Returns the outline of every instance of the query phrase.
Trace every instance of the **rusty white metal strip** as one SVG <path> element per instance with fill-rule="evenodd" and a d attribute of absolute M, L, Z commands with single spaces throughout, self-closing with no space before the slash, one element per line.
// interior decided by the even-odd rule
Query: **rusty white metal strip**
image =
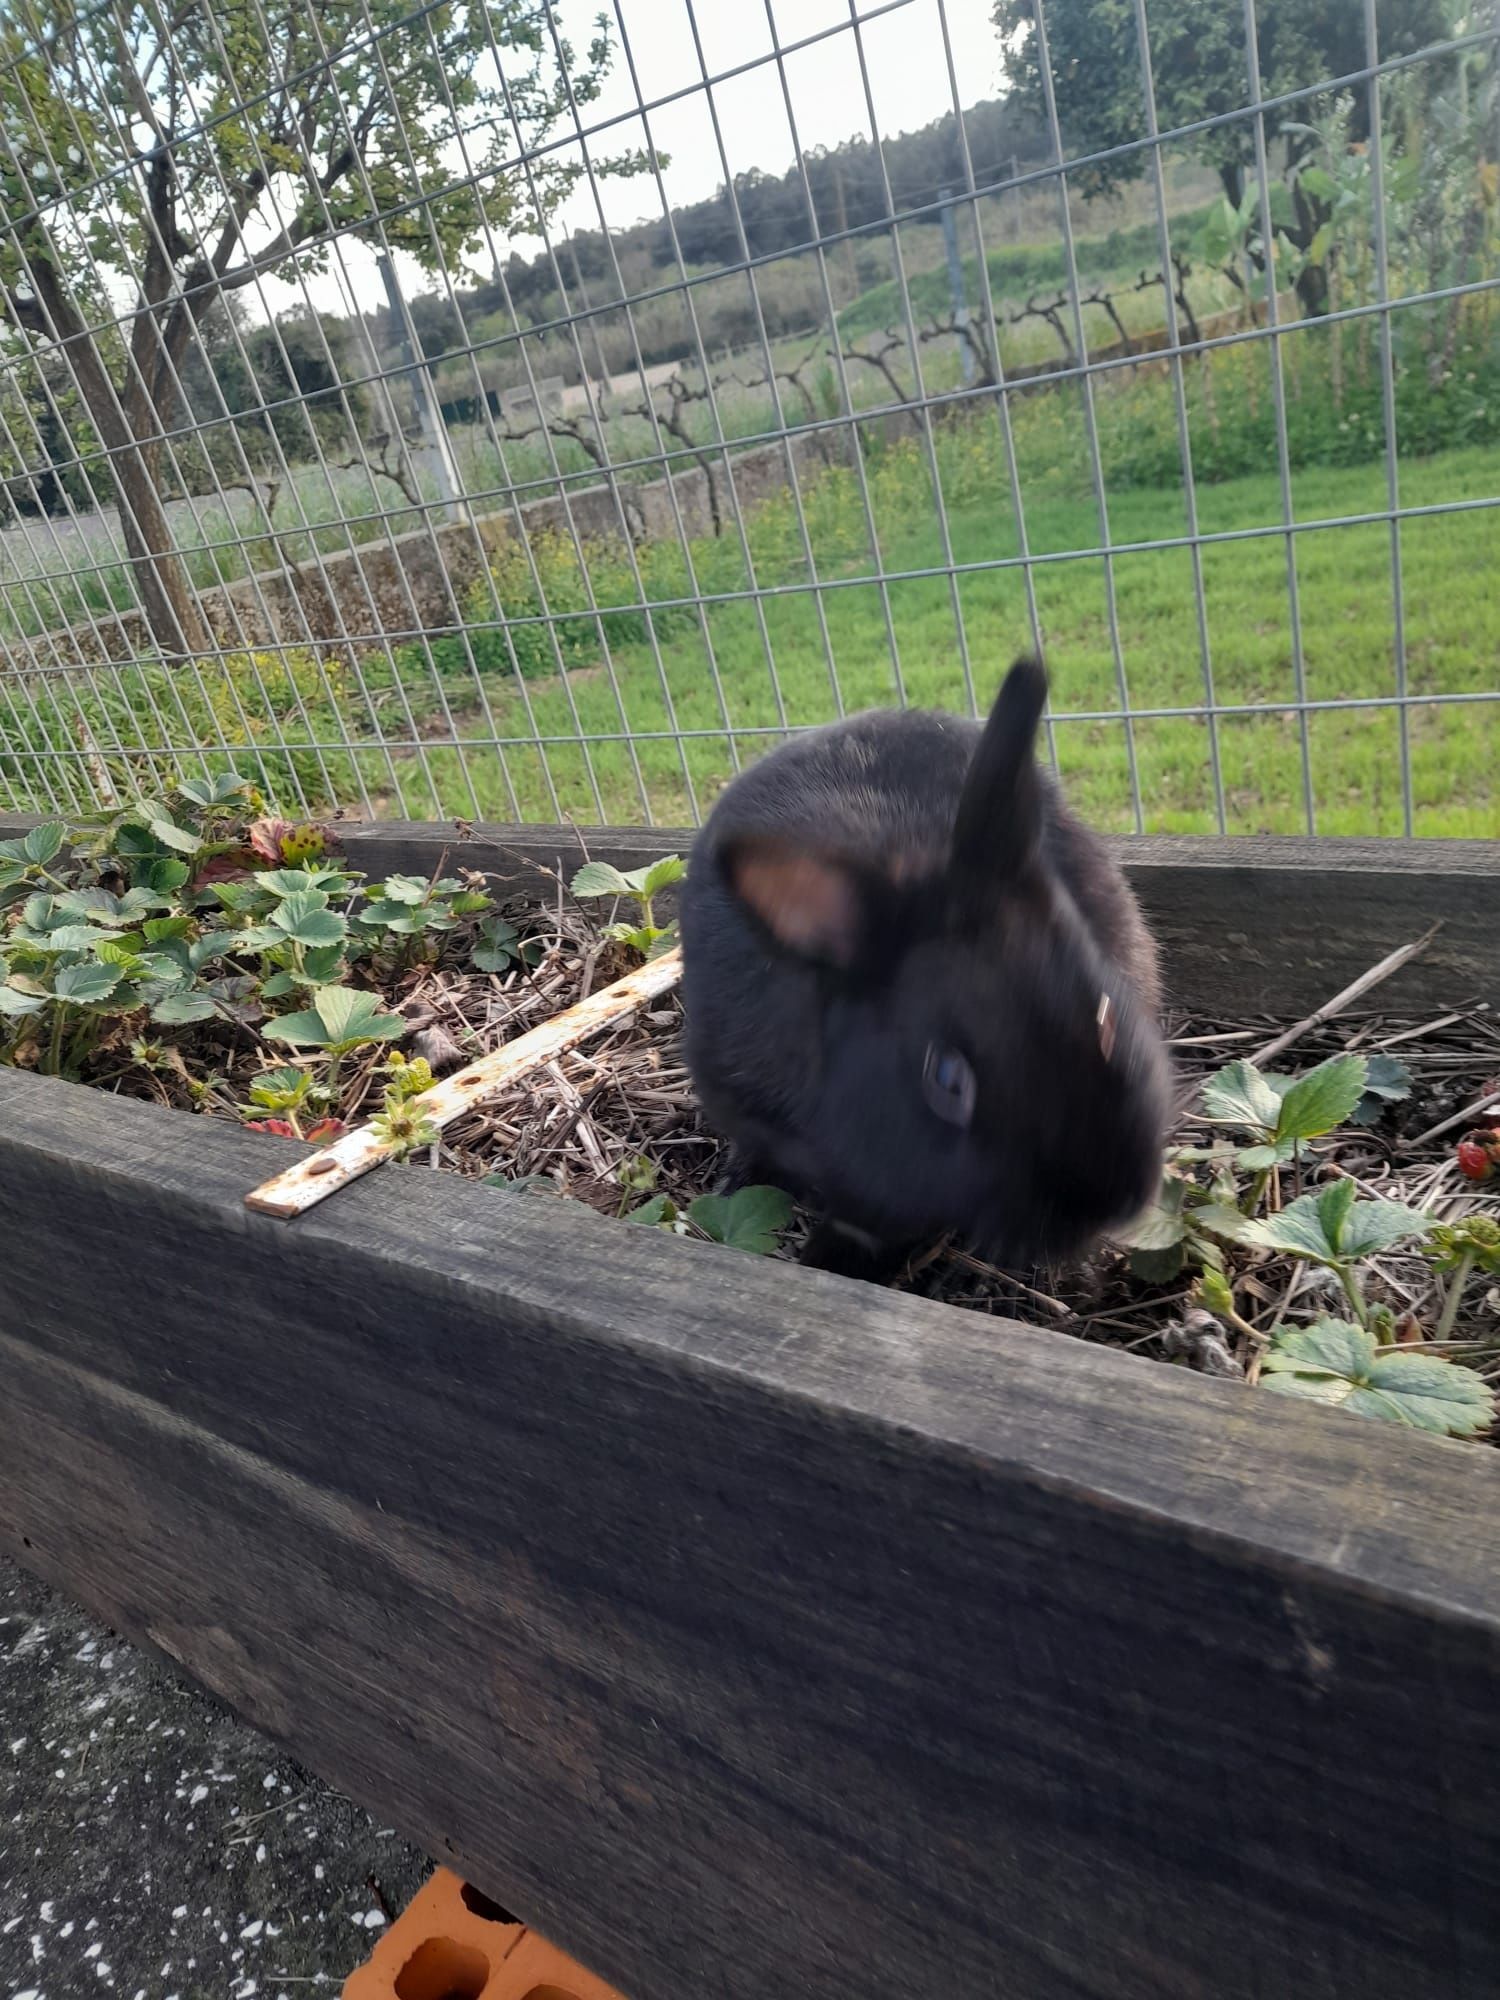
<path fill-rule="evenodd" d="M 473 1106 L 514 1085 L 520 1079 L 675 987 L 682 976 L 681 951 L 676 949 L 640 967 L 549 1020 L 436 1083 L 417 1100 L 425 1119 L 440 1130 Z M 248 1208 L 284 1219 L 297 1217 L 380 1164 L 394 1149 L 377 1135 L 371 1120 L 250 1192 L 245 1199 Z"/>

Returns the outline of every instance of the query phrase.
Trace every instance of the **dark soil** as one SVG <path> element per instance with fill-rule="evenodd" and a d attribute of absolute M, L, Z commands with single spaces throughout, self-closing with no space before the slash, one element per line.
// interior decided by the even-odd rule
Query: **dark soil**
<path fill-rule="evenodd" d="M 559 1193 L 614 1216 L 640 1206 L 645 1196 L 622 1190 L 620 1171 L 643 1159 L 655 1170 L 655 1186 L 680 1208 L 713 1187 L 722 1167 L 720 1142 L 702 1126 L 680 1050 L 681 1010 L 675 996 L 554 1064 L 447 1130 L 432 1162 L 474 1176 L 500 1175 L 525 1185 L 505 1199 Z M 1306 1034 L 1267 1067 L 1298 1073 L 1343 1050 L 1397 1055 L 1412 1072 L 1411 1096 L 1393 1105 L 1370 1128 L 1350 1126 L 1315 1147 L 1305 1186 L 1332 1172 L 1354 1176 L 1362 1193 L 1400 1200 L 1451 1218 L 1476 1209 L 1496 1210 L 1491 1193 L 1463 1179 L 1454 1156 L 1462 1125 L 1427 1139 L 1422 1135 L 1498 1086 L 1500 1028 L 1483 1007 L 1420 1020 L 1375 1014 L 1342 1017 Z M 1063 1267 L 1003 1272 L 951 1242 L 935 1246 L 896 1281 L 900 1286 L 946 1302 L 1197 1365 L 1202 1361 L 1181 1338 L 1188 1283 L 1153 1288 L 1133 1278 L 1124 1253 L 1106 1246 L 1086 1260 Z M 1251 1055 L 1279 1032 L 1274 1020 L 1226 1023 L 1181 1017 L 1169 1024 L 1183 1107 L 1175 1144 L 1202 1144 L 1209 1135 L 1192 1110 L 1200 1081 L 1237 1055 Z M 1316 1271 L 1267 1256 L 1242 1281 L 1258 1327 L 1331 1309 Z M 1420 1257 L 1396 1254 L 1377 1260 L 1369 1295 L 1431 1324 L 1438 1306 L 1434 1278 Z M 1500 1295 L 1476 1282 L 1469 1287 L 1449 1351 L 1492 1372 L 1500 1355 Z M 800 1215 L 780 1254 L 796 1256 L 809 1219 Z M 1249 1357 L 1232 1346 L 1231 1353 L 1238 1373 Z"/>

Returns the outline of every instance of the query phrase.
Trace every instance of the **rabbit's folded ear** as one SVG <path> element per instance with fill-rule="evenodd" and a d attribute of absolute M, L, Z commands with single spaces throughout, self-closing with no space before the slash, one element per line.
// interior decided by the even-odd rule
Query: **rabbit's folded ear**
<path fill-rule="evenodd" d="M 749 835 L 730 843 L 720 856 L 725 875 L 734 892 L 785 949 L 841 967 L 852 965 L 868 934 L 867 887 L 857 866 L 838 856 L 795 845 L 777 837 Z"/>
<path fill-rule="evenodd" d="M 953 840 L 954 873 L 968 885 L 976 888 L 1016 878 L 1035 861 L 1043 831 L 1043 792 L 1035 755 L 1036 734 L 1046 701 L 1048 683 L 1042 666 L 1025 658 L 1012 667 L 999 692 L 965 780 L 956 815 Z"/>

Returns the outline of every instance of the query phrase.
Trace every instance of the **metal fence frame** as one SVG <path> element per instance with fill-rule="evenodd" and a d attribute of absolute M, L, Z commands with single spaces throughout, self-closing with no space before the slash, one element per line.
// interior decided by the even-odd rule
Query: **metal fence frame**
<path fill-rule="evenodd" d="M 1307 832 L 1318 830 L 1310 719 L 1327 710 L 1389 710 L 1398 722 L 1403 831 L 1414 828 L 1410 712 L 1500 699 L 1500 688 L 1439 693 L 1412 690 L 1403 573 L 1403 524 L 1500 506 L 1500 495 L 1403 503 L 1392 322 L 1397 312 L 1480 296 L 1500 287 L 1500 273 L 1421 291 L 1393 291 L 1385 213 L 1385 149 L 1380 98 L 1388 80 L 1420 63 L 1446 62 L 1500 43 L 1500 17 L 1414 54 L 1382 57 L 1375 0 L 1361 0 L 1365 63 L 1274 96 L 1262 95 L 1255 0 L 1243 0 L 1246 76 L 1243 106 L 1187 125 L 1160 127 L 1146 0 L 1132 0 L 1142 104 L 1140 137 L 1114 148 L 1069 155 L 1049 51 L 1045 0 L 1034 16 L 1052 158 L 1044 165 L 988 181 L 977 176 L 962 115 L 956 117 L 965 184 L 921 203 L 897 200 L 887 163 L 864 40 L 876 20 L 910 11 L 913 26 L 934 19 L 942 37 L 953 111 L 964 110 L 945 0 L 848 0 L 848 17 L 788 40 L 779 35 L 773 0 L 764 0 L 768 44 L 751 60 L 711 73 L 694 0 L 681 0 L 699 75 L 691 83 L 648 97 L 628 0 L 613 0 L 620 59 L 635 103 L 590 123 L 568 83 L 563 129 L 530 146 L 505 86 L 514 152 L 506 172 L 523 185 L 564 315 L 527 325 L 516 309 L 504 273 L 500 237 L 485 207 L 486 182 L 450 93 L 454 179 L 421 198 L 382 209 L 367 178 L 363 190 L 376 219 L 337 225 L 327 210 L 320 245 L 331 256 L 343 293 L 356 295 L 345 252 L 357 234 L 395 273 L 389 227 L 414 215 L 426 221 L 441 298 L 458 317 L 462 342 L 442 358 L 471 372 L 480 416 L 478 430 L 500 466 L 500 478 L 425 497 L 419 507 L 384 496 L 366 459 L 371 509 L 356 524 L 391 535 L 415 513 L 446 579 L 439 528 L 473 537 L 477 574 L 489 578 L 490 616 L 476 624 L 471 606 L 450 580 L 451 617 L 423 616 L 399 564 L 406 622 L 395 623 L 379 607 L 362 570 L 367 628 L 329 580 L 329 560 L 315 530 L 342 526 L 352 567 L 359 568 L 353 518 L 315 523 L 273 419 L 298 398 L 268 397 L 210 421 L 166 422 L 158 442 L 202 541 L 205 506 L 224 505 L 233 524 L 230 485 L 203 500 L 178 455 L 221 429 L 254 493 L 256 475 L 237 427 L 261 419 L 295 519 L 271 531 L 276 542 L 305 538 L 341 629 L 253 639 L 227 591 L 232 632 L 220 636 L 218 655 L 246 654 L 243 683 L 229 679 L 241 743 L 192 719 L 183 698 L 202 692 L 205 660 L 178 662 L 167 675 L 135 682 L 139 740 L 98 741 L 97 715 L 120 712 L 97 700 L 85 715 L 80 688 L 97 697 L 123 678 L 143 654 L 114 612 L 88 604 L 72 631 L 48 630 L 42 609 L 56 585 L 90 580 L 103 593 L 124 552 L 70 562 L 58 521 L 44 511 L 19 530 L 29 567 L 0 581 L 0 594 L 43 628 L 20 642 L 0 634 L 0 729 L 37 746 L 27 752 L 27 783 L 0 768 L 10 807 L 61 811 L 88 809 L 115 782 L 106 775 L 111 760 L 134 770 L 171 771 L 209 756 L 234 757 L 247 739 L 264 750 L 306 752 L 333 786 L 333 760 L 352 774 L 354 810 L 374 812 L 381 802 L 366 765 L 374 758 L 399 796 L 398 761 L 412 760 L 448 809 L 482 815 L 474 768 L 491 760 L 512 817 L 524 817 L 513 759 L 534 758 L 546 785 L 546 806 L 555 819 L 565 816 L 549 751 L 576 752 L 598 817 L 608 817 L 595 754 L 605 745 L 623 745 L 641 817 L 654 817 L 640 755 L 644 743 L 670 743 L 694 817 L 706 803 L 695 782 L 688 747 L 699 738 L 725 743 L 732 768 L 792 723 L 779 677 L 767 606 L 785 596 L 810 596 L 828 675 L 828 717 L 846 709 L 828 613 L 830 598 L 852 589 L 876 592 L 897 699 L 907 699 L 892 586 L 922 579 L 945 579 L 966 702 L 977 713 L 989 690 L 970 655 L 960 584 L 966 576 L 1019 569 L 1029 634 L 1042 647 L 1037 573 L 1058 561 L 1100 563 L 1115 695 L 1111 707 L 1055 708 L 1048 718 L 1050 748 L 1064 725 L 1116 723 L 1124 736 L 1131 820 L 1137 831 L 1151 822 L 1151 801 L 1143 795 L 1136 725 L 1164 719 L 1202 723 L 1212 788 L 1212 814 L 1221 833 L 1228 826 L 1220 728 L 1227 719 L 1271 714 L 1297 719 L 1301 802 Z M 1203 338 L 1185 339 L 1171 282 L 1163 282 L 1166 345 L 1150 357 L 1166 366 L 1179 455 L 1184 531 L 1120 541 L 1113 536 L 1096 401 L 1140 355 L 1090 356 L 1069 183 L 1087 168 L 1143 153 L 1163 274 L 1172 267 L 1164 155 L 1234 123 L 1249 126 L 1263 239 L 1274 234 L 1267 120 L 1334 92 L 1364 93 L 1368 105 L 1375 295 L 1326 314 L 1317 324 L 1374 323 L 1380 370 L 1385 506 L 1314 519 L 1296 519 L 1282 345 L 1307 323 L 1281 318 L 1276 282 L 1263 283 L 1264 320 Z M 1044 187 L 1056 193 L 1072 355 L 1046 375 L 1046 394 L 1077 395 L 1098 532 L 1088 547 L 1034 549 L 1027 528 L 1027 494 L 1012 427 L 1012 400 L 1023 384 L 1006 380 L 982 203 L 995 196 Z M 593 482 L 603 485 L 614 515 L 632 595 L 602 602 L 576 514 L 580 481 L 544 421 L 536 436 L 547 458 L 544 472 L 512 478 L 479 363 L 493 349 L 513 349 L 540 414 L 534 346 L 542 335 L 565 342 L 586 385 L 592 379 L 583 334 L 605 315 L 622 320 L 639 377 L 651 448 L 615 455 L 596 421 L 601 452 Z M 837 328 L 829 255 L 845 242 L 888 237 L 916 394 L 902 400 L 860 401 L 836 331 L 831 351 L 840 407 L 832 415 L 794 414 L 785 406 L 756 275 L 771 262 L 809 258 L 830 328 Z M 1391 691 L 1378 695 L 1309 694 L 1296 558 L 1299 537 L 1352 528 L 1384 526 L 1389 534 Z M 1275 418 L 1280 520 L 1232 528 L 1204 529 L 1187 396 L 1187 370 L 1200 356 L 1263 343 Z M 885 217 L 853 227 L 830 228 L 819 218 L 797 124 L 790 58 L 831 38 L 844 37 L 857 62 L 862 108 L 884 187 Z M 1221 698 L 1204 580 L 1204 553 L 1213 546 L 1270 539 L 1283 544 L 1293 693 L 1290 699 L 1235 701 Z M 901 230 L 959 209 L 978 257 L 981 333 L 996 361 L 994 382 L 929 389 L 922 379 L 917 319 Z M 1116 597 L 1116 566 L 1123 557 L 1185 550 L 1189 557 L 1203 693 L 1190 704 L 1134 702 Z M 811 231 L 793 250 L 752 253 L 734 174 L 754 162 L 730 158 L 716 96 L 730 83 L 755 71 L 774 78 L 794 147 Z M 690 588 L 675 597 L 651 592 L 639 560 L 629 481 L 714 463 L 722 472 L 730 501 L 724 532 L 736 539 L 747 582 L 733 591 L 700 585 L 690 534 L 674 484 L 664 493 Z M 651 118 L 683 100 L 700 102 L 709 121 L 740 256 L 711 270 L 690 269 L 676 230 Z M 958 416 L 991 414 L 996 423 L 1017 552 L 960 561 L 951 536 L 936 427 Z M 643 620 L 666 721 L 665 729 L 633 723 L 606 628 L 606 619 L 644 607 L 694 615 L 717 726 L 684 728 L 654 620 Z M 861 427 L 899 416 L 913 424 L 932 498 L 942 560 L 918 568 L 886 561 L 859 438 Z M 620 127 L 638 123 L 674 262 L 668 281 L 630 292 L 607 223 L 597 161 L 600 145 Z M 700 288 L 738 277 L 748 285 L 773 422 L 748 434 L 730 431 L 697 307 Z M 869 542 L 869 564 L 856 574 L 820 575 L 795 448 L 804 440 L 849 436 L 848 462 Z M 635 313 L 658 298 L 680 300 L 689 325 L 710 433 L 690 444 L 666 428 L 653 393 Z M 456 185 L 473 188 L 511 331 L 477 341 L 457 305 L 465 274 L 451 269 L 431 224 L 430 203 Z M 612 294 L 600 302 L 574 301 L 538 182 L 544 163 L 567 154 L 579 164 L 611 264 Z M 781 457 L 806 577 L 788 583 L 758 577 L 733 464 L 745 451 L 772 447 Z M 752 608 L 776 720 L 738 721 L 719 666 L 710 612 L 743 602 Z M 67 197 L 49 196 L 32 177 L 44 163 L 55 185 L 62 184 L 46 133 L 0 138 L 0 163 L 23 183 L 32 211 L 0 215 L 0 241 L 38 223 L 62 247 L 74 233 Z M 425 733 L 401 675 L 394 676 L 395 730 L 383 719 L 362 666 L 372 644 L 425 646 L 438 733 Z M 582 609 L 552 607 L 522 512 L 538 496 L 558 503 L 586 598 Z M 303 700 L 299 730 L 277 713 L 254 657 L 301 652 L 321 663 L 324 710 L 339 720 L 336 733 L 316 725 Z M 558 635 L 563 621 L 591 620 L 619 725 L 586 728 Z M 508 610 L 496 588 L 479 522 L 484 514 L 509 518 L 541 611 Z M 562 733 L 538 721 L 515 635 L 534 627 L 547 635 L 572 727 Z M 480 734 L 463 732 L 428 643 L 438 631 L 464 648 L 468 677 L 462 692 L 484 720 Z M 351 429 L 362 390 L 384 396 L 411 374 L 410 361 L 370 355 L 366 372 L 340 376 L 338 404 Z M 505 686 L 516 693 L 524 728 L 506 731 L 472 636 L 488 623 L 509 654 Z M 430 5 L 414 5 L 399 23 L 377 27 L 366 3 L 364 50 L 389 85 L 386 58 L 397 30 L 433 40 Z M 0 402 L 0 445 L 17 458 L 44 452 L 34 412 L 23 396 L 12 407 L 32 434 L 19 436 Z M 72 703 L 81 724 L 76 748 L 49 742 L 41 725 L 46 702 Z M 261 273 L 252 286 L 288 380 L 297 379 Z M 269 536 L 263 530 L 213 538 L 215 550 L 248 558 Z M 105 446 L 66 459 L 47 454 L 53 473 L 88 472 L 109 457 Z M 249 565 L 248 595 L 268 625 L 275 622 L 266 597 L 273 578 Z M 321 326 L 304 263 L 294 253 L 287 266 L 314 326 Z M 28 11 L 32 0 L 16 0 L 11 14 L 33 29 L 32 51 L 46 54 L 42 20 Z M 81 546 L 90 518 L 63 489 L 66 524 Z M 433 752 L 451 751 L 459 775 L 445 793 L 432 768 Z M 138 315 L 132 307 L 93 328 L 127 336 Z M 561 33 L 549 0 L 538 13 L 562 65 Z M 319 63 L 330 74 L 349 48 L 328 49 L 319 32 Z M 230 336 L 255 380 L 244 333 L 231 316 Z M 92 13 L 152 5 L 154 0 L 104 0 Z M 14 355 L 0 360 L 0 386 L 28 364 Z M 269 50 L 276 40 L 259 0 L 250 0 Z M 320 447 L 314 465 L 336 500 L 332 469 Z M 52 351 L 80 389 L 66 341 Z M 335 652 L 348 673 L 337 688 L 326 663 Z M 412 320 L 396 290 L 406 340 L 415 346 Z M 492 30 L 489 53 L 504 80 L 506 67 Z M 409 472 L 415 462 L 409 441 L 396 441 Z M 70 198 L 108 188 L 103 174 Z M 261 702 L 270 731 L 245 703 Z M 175 384 L 188 413 L 187 388 Z"/>

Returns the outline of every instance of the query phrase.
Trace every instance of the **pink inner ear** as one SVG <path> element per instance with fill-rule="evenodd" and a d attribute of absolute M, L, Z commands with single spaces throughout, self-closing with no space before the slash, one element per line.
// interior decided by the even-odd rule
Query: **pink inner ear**
<path fill-rule="evenodd" d="M 843 965 L 850 963 L 857 948 L 861 916 L 859 892 L 849 869 L 823 858 L 777 845 L 746 847 L 731 857 L 729 873 L 735 890 L 786 948 Z"/>

